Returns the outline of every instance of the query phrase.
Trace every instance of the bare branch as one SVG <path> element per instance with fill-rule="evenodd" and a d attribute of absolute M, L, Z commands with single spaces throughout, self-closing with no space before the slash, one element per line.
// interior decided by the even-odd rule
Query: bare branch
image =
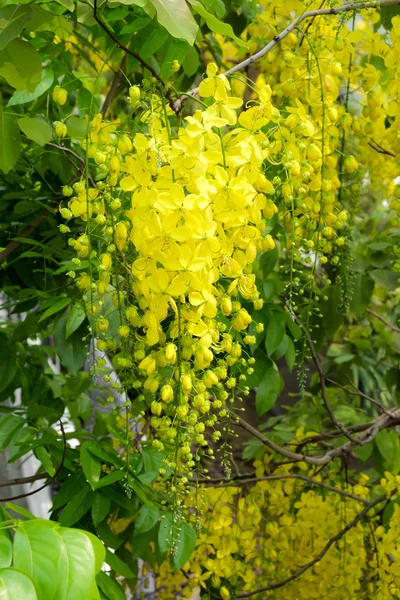
<path fill-rule="evenodd" d="M 100 112 L 104 117 L 109 107 L 109 106 L 113 99 L 117 89 L 122 77 L 123 71 L 125 70 L 127 55 L 125 54 L 123 59 L 119 67 L 115 73 L 113 80 L 104 102 L 102 108 L 101 106 Z"/>
<path fill-rule="evenodd" d="M 178 115 L 179 110 L 175 106 L 174 99 L 173 101 L 171 90 L 166 87 L 165 83 L 152 66 L 150 65 L 135 51 L 122 44 L 115 35 L 104 22 L 99 18 L 98 11 L 97 0 L 94 0 L 94 12 L 93 14 L 94 18 L 107 35 L 114 41 L 116 47 L 120 49 L 137 60 L 144 68 L 148 70 L 163 88 L 165 91 L 165 95 L 172 110 Z"/>
<path fill-rule="evenodd" d="M 61 418 L 58 419 L 59 423 L 63 442 L 63 451 L 60 463 L 56 471 L 52 477 L 43 485 L 36 489 L 30 492 L 17 495 L 12 497 L 0 498 L 0 502 L 6 502 L 15 500 L 31 496 L 39 492 L 44 489 L 56 480 L 63 467 L 66 456 L 67 446 L 67 441 L 63 424 Z"/>
<path fill-rule="evenodd" d="M 236 597 L 239 598 L 248 598 L 260 593 L 280 588 L 295 580 L 321 560 L 327 553 L 334 543 L 338 541 L 350 530 L 354 527 L 367 516 L 369 511 L 373 508 L 387 499 L 386 495 L 382 495 L 367 504 L 363 510 L 357 514 L 355 518 L 351 521 L 341 530 L 334 536 L 330 538 L 324 547 L 314 558 L 299 569 L 292 575 L 279 582 L 268 585 L 253 591 L 239 593 Z"/>
<path fill-rule="evenodd" d="M 369 143 L 367 144 L 377 152 L 381 154 L 387 155 L 395 158 L 396 156 L 394 153 L 388 150 L 384 149 L 381 145 L 374 141 L 367 142 Z"/>
<path fill-rule="evenodd" d="M 335 381 L 331 379 L 327 378 L 327 382 L 328 381 L 343 390 L 352 395 L 358 396 L 364 398 L 368 400 L 375 405 L 379 407 L 382 412 L 391 417 L 394 415 L 384 407 L 383 404 L 369 396 L 360 391 L 351 380 L 347 377 L 349 384 L 353 387 L 355 391 L 350 390 L 344 386 Z"/>
<path fill-rule="evenodd" d="M 240 62 L 224 73 L 225 76 L 230 75 L 236 72 L 244 69 L 263 57 L 267 54 L 302 22 L 306 19 L 326 15 L 337 15 L 342 13 L 351 12 L 363 9 L 372 8 L 377 8 L 387 6 L 396 6 L 400 4 L 400 0 L 383 0 L 380 2 L 369 2 L 348 4 L 344 4 L 335 8 L 321 8 L 305 12 L 292 21 L 290 24 L 277 35 L 264 47 L 250 57 Z M 189 91 L 175 102 L 175 111 L 179 111 L 183 102 L 187 99 L 196 95 L 199 88 L 197 87 Z"/>
<path fill-rule="evenodd" d="M 0 487 L 8 487 L 16 485 L 23 485 L 25 484 L 34 482 L 38 480 L 45 479 L 49 476 L 46 472 L 42 474 L 38 474 L 23 478 L 18 478 L 9 480 L 2 482 L 0 482 Z"/>
<path fill-rule="evenodd" d="M 394 332 L 399 333 L 400 333 L 400 328 L 397 327 L 388 321 L 382 316 L 378 313 L 368 308 L 367 307 L 366 312 L 367 312 L 385 324 L 388 328 Z"/>

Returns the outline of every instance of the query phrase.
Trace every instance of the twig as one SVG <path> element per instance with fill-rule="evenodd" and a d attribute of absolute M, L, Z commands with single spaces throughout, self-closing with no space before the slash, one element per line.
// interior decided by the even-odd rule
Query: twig
<path fill-rule="evenodd" d="M 366 499 L 354 494 L 345 491 L 325 483 L 300 474 L 284 474 L 280 475 L 272 475 L 257 477 L 247 477 L 233 478 L 233 480 L 228 480 L 222 481 L 218 479 L 216 483 L 212 480 L 202 482 L 204 485 L 216 488 L 220 488 L 233 486 L 244 485 L 250 483 L 256 483 L 262 481 L 272 481 L 296 479 L 303 481 L 311 485 L 318 486 L 341 495 L 352 499 L 366 505 L 369 503 Z"/>
<path fill-rule="evenodd" d="M 0 498 L 0 502 L 6 502 L 15 500 L 31 496 L 41 491 L 55 481 L 61 471 L 63 467 L 66 455 L 67 447 L 67 441 L 63 424 L 61 418 L 58 419 L 63 440 L 63 451 L 60 463 L 55 473 L 46 483 L 35 490 L 27 493 L 17 495 L 12 497 Z"/>
<path fill-rule="evenodd" d="M 119 84 L 124 70 L 125 70 L 126 64 L 127 55 L 125 54 L 118 70 L 115 72 L 113 80 L 102 107 L 101 106 L 100 112 L 104 117 L 115 94 Z"/>
<path fill-rule="evenodd" d="M 325 8 L 317 9 L 305 12 L 292 21 L 290 24 L 277 35 L 264 47 L 255 54 L 239 63 L 230 69 L 223 73 L 225 76 L 230 75 L 236 72 L 244 69 L 266 55 L 304 20 L 306 19 L 324 15 L 335 15 L 343 13 L 355 11 L 368 8 L 374 8 L 388 6 L 395 6 L 400 4 L 400 0 L 381 0 L 381 2 L 376 2 L 372 1 L 363 3 L 345 4 L 335 8 Z M 187 99 L 197 94 L 199 88 L 197 87 L 189 91 L 175 102 L 175 111 L 179 111 L 183 102 Z"/>
<path fill-rule="evenodd" d="M 258 430 L 248 423 L 241 417 L 237 417 L 237 423 L 273 451 L 294 461 L 303 461 L 311 465 L 316 465 L 320 466 L 328 464 L 330 461 L 339 456 L 348 454 L 357 444 L 361 445 L 365 445 L 369 443 L 374 439 L 378 432 L 382 430 L 400 423 L 400 409 L 396 409 L 391 416 L 385 414 L 381 415 L 375 419 L 368 428 L 363 431 L 360 435 L 357 442 L 349 441 L 341 446 L 329 451 L 323 455 L 319 456 L 310 456 L 290 451 L 280 446 L 265 436 Z"/>
<path fill-rule="evenodd" d="M 19 478 L 8 480 L 4 482 L 0 482 L 0 487 L 7 487 L 17 485 L 21 485 L 34 482 L 38 480 L 47 478 L 49 476 L 48 475 L 44 473 L 42 474 L 38 474 L 23 478 Z"/>
<path fill-rule="evenodd" d="M 355 391 L 350 390 L 344 386 L 337 382 L 328 378 L 326 380 L 343 390 L 352 395 L 358 396 L 366 399 L 375 405 L 379 407 L 382 412 L 391 417 L 394 415 L 384 407 L 383 404 L 369 396 L 360 391 L 354 383 L 350 380 L 348 376 L 347 377 L 349 383 L 354 389 Z"/>
<path fill-rule="evenodd" d="M 248 598 L 257 594 L 268 591 L 280 588 L 295 580 L 321 560 L 327 553 L 334 543 L 338 541 L 350 530 L 366 517 L 369 511 L 377 505 L 386 500 L 386 495 L 382 495 L 367 504 L 363 510 L 357 514 L 355 518 L 351 521 L 341 530 L 334 536 L 330 538 L 324 547 L 314 558 L 299 569 L 292 575 L 279 582 L 271 584 L 255 590 L 246 592 L 239 593 L 235 598 Z"/>
<path fill-rule="evenodd" d="M 51 142 L 48 142 L 46 145 L 69 154 L 75 157 L 83 166 L 83 168 L 77 167 L 74 165 L 77 169 L 80 175 L 83 171 L 86 166 L 86 162 L 85 159 L 71 149 L 63 145 L 58 145 Z M 91 183 L 93 187 L 97 187 L 96 184 L 92 178 L 92 177 L 89 172 L 88 174 L 88 178 Z"/>
<path fill-rule="evenodd" d="M 381 154 L 387 155 L 395 158 L 397 156 L 392 152 L 390 151 L 385 149 L 376 142 L 375 141 L 371 142 L 371 141 L 367 144 L 377 152 Z"/>
<path fill-rule="evenodd" d="M 167 89 L 165 83 L 152 66 L 150 65 L 135 51 L 122 44 L 115 35 L 104 22 L 100 18 L 98 14 L 97 0 L 94 0 L 94 12 L 93 14 L 94 18 L 107 35 L 112 39 L 117 47 L 137 60 L 143 67 L 149 71 L 152 75 L 164 89 L 166 97 L 172 110 L 178 115 L 179 109 L 175 109 L 175 104 L 172 96 L 171 89 Z"/>
<path fill-rule="evenodd" d="M 399 333 L 400 333 L 400 328 L 397 327 L 388 321 L 378 313 L 368 308 L 367 307 L 366 312 L 367 312 L 385 324 L 388 328 L 394 332 Z"/>

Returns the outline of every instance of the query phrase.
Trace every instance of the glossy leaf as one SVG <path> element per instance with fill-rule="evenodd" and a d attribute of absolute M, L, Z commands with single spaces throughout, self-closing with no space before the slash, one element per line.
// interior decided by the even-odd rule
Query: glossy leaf
<path fill-rule="evenodd" d="M 38 600 L 34 584 L 28 576 L 15 568 L 7 568 L 3 569 L 0 569 L 0 596 L 1 600 Z"/>
<path fill-rule="evenodd" d="M 180 530 L 179 535 L 177 542 L 177 546 L 176 551 L 173 556 L 173 564 L 175 569 L 177 570 L 181 568 L 188 561 L 194 550 L 196 545 L 196 533 L 194 529 L 187 523 L 183 523 Z"/>
<path fill-rule="evenodd" d="M 68 339 L 73 332 L 80 326 L 86 317 L 86 313 L 83 304 L 79 303 L 75 303 L 72 307 L 68 315 L 66 323 L 66 339 Z"/>
<path fill-rule="evenodd" d="M 84 474 L 92 489 L 94 489 L 95 485 L 100 479 L 101 466 L 101 462 L 98 457 L 92 454 L 84 442 L 80 448 L 80 460 Z"/>
<path fill-rule="evenodd" d="M 20 132 L 16 121 L 11 117 L 4 114 L 3 109 L 1 91 L 0 94 L 0 168 L 6 175 L 13 168 L 19 158 L 21 142 L 20 139 Z"/>
<path fill-rule="evenodd" d="M 268 326 L 266 332 L 265 343 L 266 351 L 269 356 L 277 350 L 281 343 L 283 339 L 285 333 L 286 321 L 285 315 L 283 311 L 278 311 L 272 310 L 270 313 L 270 318 Z"/>
<path fill-rule="evenodd" d="M 262 416 L 272 408 L 276 401 L 279 395 L 281 382 L 279 373 L 272 361 L 270 365 L 266 370 L 264 376 L 259 385 L 256 394 L 256 410 L 258 416 Z"/>
<path fill-rule="evenodd" d="M 42 66 L 41 60 L 38 52 L 30 43 L 20 39 L 13 39 L 0 53 L 0 74 L 7 80 L 8 84 L 18 90 L 26 90 L 33 93 L 41 80 Z"/>
<path fill-rule="evenodd" d="M 148 0 L 154 7 L 157 13 L 157 18 L 160 24 L 173 36 L 177 38 L 185 39 L 189 44 L 193 45 L 198 31 L 198 26 L 185 0 Z"/>
<path fill-rule="evenodd" d="M 40 117 L 25 117 L 18 120 L 18 124 L 21 130 L 26 136 L 28 138 L 34 141 L 42 147 L 52 139 L 52 131 L 50 126 L 46 120 Z"/>
<path fill-rule="evenodd" d="M 219 20 L 216 16 L 208 12 L 201 2 L 197 0 L 188 0 L 192 7 L 194 11 L 200 15 L 204 20 L 209 28 L 213 32 L 227 37 L 234 40 L 238 46 L 246 48 L 248 44 L 241 39 L 236 36 L 232 28 L 232 26 Z"/>
<path fill-rule="evenodd" d="M 143 533 L 150 530 L 158 521 L 160 513 L 158 508 L 153 508 L 143 505 L 139 511 L 135 523 L 135 534 Z"/>

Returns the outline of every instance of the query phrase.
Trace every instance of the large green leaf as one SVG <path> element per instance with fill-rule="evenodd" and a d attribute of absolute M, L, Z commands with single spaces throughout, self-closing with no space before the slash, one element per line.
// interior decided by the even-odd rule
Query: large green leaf
<path fill-rule="evenodd" d="M 20 153 L 20 132 L 16 122 L 12 117 L 3 114 L 2 96 L 0 91 L 0 168 L 6 175 L 13 168 L 17 161 Z"/>
<path fill-rule="evenodd" d="M 280 376 L 278 371 L 272 361 L 267 369 L 266 368 L 265 374 L 258 387 L 256 394 L 256 407 L 257 415 L 261 416 L 263 415 L 272 408 L 276 401 L 280 391 Z"/>
<path fill-rule="evenodd" d="M 26 421 L 21 417 L 10 414 L 5 414 L 0 419 L 0 451 L 2 451 L 6 448 L 15 432 L 21 428 L 22 428 Z"/>
<path fill-rule="evenodd" d="M 21 91 L 15 91 L 11 97 L 7 104 L 8 107 L 23 104 L 28 103 L 34 100 L 39 97 L 43 94 L 52 86 L 54 79 L 54 74 L 51 68 L 47 68 L 42 71 L 42 77 L 40 83 L 38 84 L 33 92 Z"/>
<path fill-rule="evenodd" d="M 125 600 L 125 595 L 120 585 L 103 571 L 97 575 L 96 580 L 99 587 L 105 595 L 109 600 Z"/>
<path fill-rule="evenodd" d="M 7 529 L 0 529 L 0 568 L 10 567 L 12 556 L 12 543 L 10 534 Z M 1 597 L 1 591 L 0 593 L 0 599 Z"/>
<path fill-rule="evenodd" d="M 19 129 L 26 135 L 26 137 L 32 140 L 41 146 L 43 146 L 47 143 L 52 139 L 52 130 L 48 122 L 44 118 L 40 117 L 24 117 L 18 120 Z"/>
<path fill-rule="evenodd" d="M 122 560 L 115 554 L 107 550 L 106 553 L 106 558 L 105 562 L 118 574 L 126 578 L 133 578 L 134 574 L 130 567 Z"/>
<path fill-rule="evenodd" d="M 196 545 L 196 532 L 191 526 L 186 523 L 184 523 L 181 528 L 179 533 L 179 537 L 177 543 L 176 551 L 173 556 L 173 564 L 175 569 L 177 570 L 181 568 L 188 561 L 194 550 Z"/>
<path fill-rule="evenodd" d="M 18 36 L 22 31 L 27 23 L 33 18 L 34 14 L 33 10 L 28 6 L 18 5 L 20 6 L 5 6 L 0 9 L 0 50 L 2 50 L 7 44 Z"/>
<path fill-rule="evenodd" d="M 94 494 L 86 484 L 82 489 L 76 490 L 77 494 L 73 497 L 59 516 L 59 522 L 64 526 L 68 527 L 73 525 L 81 519 L 91 507 L 94 499 Z"/>
<path fill-rule="evenodd" d="M 84 320 L 86 316 L 85 308 L 82 303 L 75 303 L 72 307 L 68 315 L 66 323 L 66 339 L 68 339 L 73 332 L 81 325 Z"/>
<path fill-rule="evenodd" d="M 65 548 L 61 541 L 60 537 L 48 523 L 40 519 L 36 519 L 22 524 L 17 528 L 14 540 L 13 553 L 13 565 L 31 578 L 35 584 L 38 600 L 52 600 L 56 598 L 56 591 L 60 583 L 62 570 L 61 565 L 66 559 Z"/>
<path fill-rule="evenodd" d="M 58 600 L 70 600 L 87 599 L 91 598 L 91 593 L 95 579 L 95 555 L 93 546 L 88 536 L 84 533 L 74 529 L 60 528 L 57 532 L 60 536 L 66 552 L 60 565 L 61 571 L 61 575 L 55 597 Z"/>
<path fill-rule="evenodd" d="M 247 43 L 242 40 L 236 36 L 231 26 L 227 23 L 222 22 L 214 15 L 208 12 L 204 6 L 197 0 L 187 0 L 192 6 L 194 11 L 200 15 L 204 20 L 211 31 L 229 38 L 234 39 L 238 46 L 247 47 Z"/>
<path fill-rule="evenodd" d="M 158 508 L 154 508 L 143 505 L 139 511 L 135 523 L 135 534 L 143 533 L 150 530 L 158 521 L 160 513 Z"/>
<path fill-rule="evenodd" d="M 34 585 L 29 577 L 15 568 L 7 568 L 3 569 L 0 569 L 0 600 L 38 600 Z"/>
<path fill-rule="evenodd" d="M 40 56 L 36 49 L 29 43 L 20 39 L 13 39 L 0 53 L 0 74 L 7 80 L 8 84 L 18 90 L 26 90 L 33 93 L 41 80 L 42 69 L 42 65 Z"/>
<path fill-rule="evenodd" d="M 171 547 L 172 541 L 173 513 L 167 511 L 163 516 L 160 522 L 158 537 L 158 543 L 161 556 L 162 555 L 167 552 L 170 547 Z"/>
<path fill-rule="evenodd" d="M 282 311 L 271 310 L 270 314 L 270 318 L 266 333 L 265 343 L 266 351 L 269 356 L 275 352 L 280 345 L 284 336 L 285 332 L 286 322 L 285 313 Z"/>
<path fill-rule="evenodd" d="M 101 462 L 99 458 L 91 453 L 84 442 L 80 448 L 80 460 L 84 474 L 92 489 L 94 489 L 95 485 L 100 479 L 101 466 Z"/>
<path fill-rule="evenodd" d="M 185 0 L 149 0 L 156 10 L 159 23 L 168 30 L 171 35 L 177 38 L 185 39 L 189 44 L 193 45 L 197 35 L 198 30 L 198 26 Z"/>
<path fill-rule="evenodd" d="M 56 350 L 62 364 L 72 375 L 76 375 L 82 367 L 86 359 L 89 347 L 89 343 L 87 339 L 87 329 L 83 324 L 66 339 L 66 327 L 69 311 L 66 311 L 59 316 L 56 322 L 54 330 L 54 338 Z"/>

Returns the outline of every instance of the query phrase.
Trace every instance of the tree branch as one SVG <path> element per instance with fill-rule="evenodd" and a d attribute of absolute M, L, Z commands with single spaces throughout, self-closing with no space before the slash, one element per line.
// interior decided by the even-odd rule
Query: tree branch
<path fill-rule="evenodd" d="M 327 378 L 327 382 L 328 381 L 343 390 L 352 395 L 358 396 L 364 398 L 368 400 L 375 405 L 379 407 L 382 412 L 391 417 L 394 415 L 384 407 L 383 404 L 369 396 L 360 391 L 351 380 L 347 377 L 349 384 L 356 390 L 354 391 L 350 390 L 344 386 L 333 380 Z"/>
<path fill-rule="evenodd" d="M 122 77 L 123 72 L 126 66 L 127 55 L 125 54 L 121 63 L 119 67 L 115 73 L 111 86 L 108 92 L 102 107 L 101 108 L 100 112 L 104 117 L 108 109 L 110 104 L 113 99 L 117 89 Z"/>
<path fill-rule="evenodd" d="M 29 483 L 35 482 L 35 481 L 47 478 L 49 476 L 45 473 L 41 474 L 38 474 L 23 478 L 18 478 L 9 480 L 2 482 L 0 482 L 0 488 L 3 487 L 8 487 L 16 485 L 23 485 Z"/>
<path fill-rule="evenodd" d="M 98 24 L 113 41 L 117 47 L 137 60 L 143 67 L 149 71 L 152 75 L 164 89 L 166 97 L 172 110 L 178 115 L 179 109 L 176 109 L 174 101 L 172 97 L 171 89 L 167 89 L 165 83 L 152 66 L 147 63 L 140 55 L 139 53 L 129 48 L 121 43 L 116 36 L 100 18 L 98 14 L 97 0 L 94 0 L 94 11 L 93 15 Z"/>
<path fill-rule="evenodd" d="M 36 489 L 30 492 L 17 495 L 12 497 L 0 498 L 0 502 L 6 502 L 15 500 L 31 496 L 41 491 L 55 481 L 61 471 L 63 467 L 66 455 L 67 447 L 67 441 L 63 424 L 61 418 L 58 419 L 59 423 L 63 442 L 63 451 L 60 463 L 56 471 L 52 477 L 43 485 Z"/>
<path fill-rule="evenodd" d="M 390 151 L 385 149 L 376 142 L 375 141 L 369 142 L 367 144 L 377 152 L 381 154 L 387 155 L 395 158 L 397 156 L 392 152 Z"/>
<path fill-rule="evenodd" d="M 367 312 L 385 324 L 388 328 L 394 332 L 399 333 L 400 333 L 400 328 L 399 328 L 388 321 L 378 313 L 368 308 L 367 307 L 366 312 Z"/>
<path fill-rule="evenodd" d="M 370 510 L 387 499 L 386 495 L 382 495 L 367 504 L 363 510 L 357 514 L 355 518 L 351 521 L 341 530 L 334 536 L 330 538 L 322 550 L 310 561 L 290 576 L 279 582 L 268 585 L 253 591 L 239 593 L 235 598 L 248 598 L 260 593 L 280 588 L 295 580 L 321 560 L 327 553 L 334 543 L 338 541 L 350 530 L 366 517 Z"/>
<path fill-rule="evenodd" d="M 400 4 L 400 0 L 383 0 L 380 2 L 371 2 L 348 4 L 344 4 L 335 8 L 321 8 L 305 12 L 292 21 L 290 24 L 271 40 L 266 46 L 250 57 L 237 64 L 223 74 L 227 76 L 244 69 L 263 57 L 267 54 L 302 22 L 306 19 L 326 15 L 337 15 L 342 13 L 351 12 L 363 9 L 372 8 L 378 8 L 386 6 L 396 6 Z M 197 87 L 189 91 L 175 102 L 175 111 L 179 111 L 183 102 L 187 99 L 197 94 L 199 88 Z"/>

